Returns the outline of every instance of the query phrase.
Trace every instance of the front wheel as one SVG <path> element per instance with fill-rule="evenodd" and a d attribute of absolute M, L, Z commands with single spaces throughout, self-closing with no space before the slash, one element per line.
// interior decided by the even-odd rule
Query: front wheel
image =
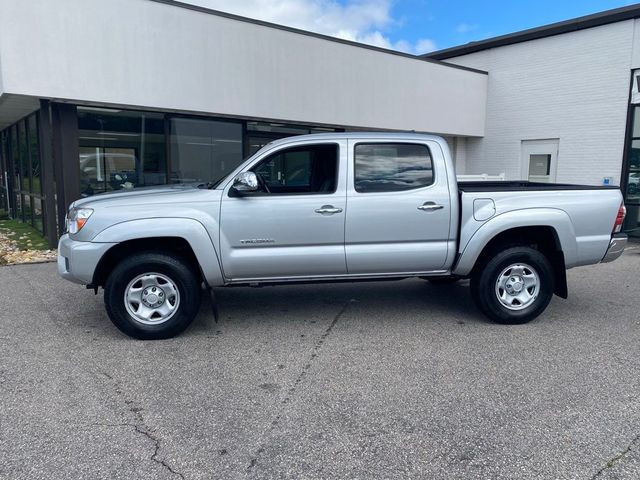
<path fill-rule="evenodd" d="M 537 250 L 527 247 L 514 247 L 498 253 L 475 272 L 471 279 L 471 290 L 474 301 L 480 310 L 489 318 L 499 323 L 508 324 L 520 324 L 528 322 L 540 315 L 547 307 L 553 295 L 554 287 L 553 268 L 545 256 Z"/>
<path fill-rule="evenodd" d="M 127 258 L 114 268 L 105 285 L 104 301 L 108 315 L 117 328 L 131 337 L 148 340 L 171 338 L 183 332 L 191 323 L 199 310 L 201 294 L 201 286 L 194 268 L 187 262 L 178 257 L 163 253 L 142 253 Z"/>

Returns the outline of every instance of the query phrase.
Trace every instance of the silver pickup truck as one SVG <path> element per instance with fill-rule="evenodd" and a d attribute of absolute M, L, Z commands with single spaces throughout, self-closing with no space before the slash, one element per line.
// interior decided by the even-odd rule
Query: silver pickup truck
<path fill-rule="evenodd" d="M 566 268 L 615 260 L 623 251 L 627 237 L 620 233 L 625 213 L 619 188 L 518 182 L 457 183 L 447 143 L 441 137 L 417 134 L 356 133 L 297 136 L 270 143 L 225 177 L 204 185 L 180 185 L 102 194 L 73 202 L 67 216 L 67 232 L 59 241 L 58 268 L 62 277 L 96 290 L 103 286 L 106 309 L 115 326 L 130 336 L 145 339 L 169 338 L 184 331 L 198 312 L 203 290 L 231 286 L 420 277 L 435 283 L 447 283 L 470 277 L 470 292 L 479 309 L 492 320 L 507 324 L 525 323 L 542 314 L 554 294 L 567 298 Z"/>

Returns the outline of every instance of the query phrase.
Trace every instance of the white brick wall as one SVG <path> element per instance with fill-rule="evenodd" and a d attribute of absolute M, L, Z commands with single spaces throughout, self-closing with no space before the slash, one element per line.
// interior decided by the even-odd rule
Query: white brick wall
<path fill-rule="evenodd" d="M 506 171 L 507 179 L 521 179 L 521 140 L 560 138 L 556 182 L 601 184 L 603 177 L 611 177 L 617 185 L 620 180 L 623 152 L 635 22 L 630 20 L 608 25 L 487 50 L 446 60 L 453 63 L 489 71 L 486 128 L 484 138 L 467 138 L 466 143 L 466 157 L 464 173 L 471 174 L 483 173 L 496 174 Z"/>

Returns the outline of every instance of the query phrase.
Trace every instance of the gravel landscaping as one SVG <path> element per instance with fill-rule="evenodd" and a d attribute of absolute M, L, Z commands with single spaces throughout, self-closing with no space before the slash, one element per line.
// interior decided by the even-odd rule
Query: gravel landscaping
<path fill-rule="evenodd" d="M 0 265 L 11 265 L 27 263 L 37 263 L 51 261 L 55 261 L 56 257 L 56 249 L 49 249 L 46 241 L 39 235 L 37 231 L 30 226 L 16 221 L 4 220 L 0 220 Z"/>

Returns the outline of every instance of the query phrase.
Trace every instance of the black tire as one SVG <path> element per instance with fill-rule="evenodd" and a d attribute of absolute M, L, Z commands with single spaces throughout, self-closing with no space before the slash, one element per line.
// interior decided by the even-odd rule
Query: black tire
<path fill-rule="evenodd" d="M 114 325 L 124 333 L 132 337 L 145 340 L 166 339 L 179 335 L 190 325 L 198 312 L 200 305 L 201 293 L 201 284 L 196 268 L 182 258 L 161 252 L 150 252 L 137 254 L 127 258 L 117 265 L 109 276 L 105 286 L 104 299 L 107 312 Z M 166 321 L 156 324 L 146 324 L 134 317 L 128 310 L 125 300 L 125 291 L 131 282 L 139 276 L 148 273 L 158 274 L 171 280 L 172 287 L 176 287 L 179 294 L 175 310 Z M 169 298 L 164 299 L 168 302 Z"/>
<path fill-rule="evenodd" d="M 458 277 L 420 277 L 432 284 L 440 286 L 441 285 L 451 285 L 456 283 L 462 280 Z"/>
<path fill-rule="evenodd" d="M 521 324 L 529 322 L 539 316 L 547 307 L 553 295 L 554 289 L 554 275 L 553 268 L 546 256 L 537 250 L 527 247 L 513 247 L 497 253 L 483 264 L 476 268 L 471 278 L 471 289 L 472 297 L 480 311 L 493 321 L 503 324 Z M 538 289 L 524 287 L 534 298 L 528 303 L 513 304 L 510 308 L 521 308 L 516 310 L 509 308 L 502 303 L 496 291 L 499 278 L 508 278 L 511 274 L 501 277 L 506 268 L 518 264 L 522 264 L 532 267 L 538 279 Z M 497 290 L 504 295 L 505 289 Z M 522 283 L 518 281 L 516 286 L 520 287 Z"/>

